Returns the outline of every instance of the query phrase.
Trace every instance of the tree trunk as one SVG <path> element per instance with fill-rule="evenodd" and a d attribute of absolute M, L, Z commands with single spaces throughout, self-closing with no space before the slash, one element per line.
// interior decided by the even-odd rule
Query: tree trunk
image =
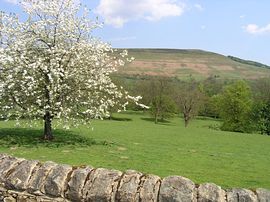
<path fill-rule="evenodd" d="M 43 139 L 46 140 L 52 140 L 54 138 L 52 133 L 52 129 L 51 125 L 52 117 L 49 111 L 47 111 L 44 116 L 44 134 Z"/>
<path fill-rule="evenodd" d="M 159 115 L 155 114 L 155 124 L 159 123 L 158 122 L 158 116 Z"/>
<path fill-rule="evenodd" d="M 187 127 L 189 122 L 190 121 L 185 119 L 185 127 Z"/>
<path fill-rule="evenodd" d="M 165 121 L 164 114 L 163 116 L 162 114 L 161 119 L 162 122 Z"/>
<path fill-rule="evenodd" d="M 184 114 L 184 119 L 185 127 L 187 127 L 189 123 L 189 116 Z"/>

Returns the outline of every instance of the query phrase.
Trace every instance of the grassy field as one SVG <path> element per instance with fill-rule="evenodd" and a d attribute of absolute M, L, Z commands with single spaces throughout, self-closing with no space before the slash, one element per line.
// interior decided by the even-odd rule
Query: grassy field
<path fill-rule="evenodd" d="M 118 75 L 127 76 L 161 76 L 176 77 L 180 79 L 185 79 L 190 77 L 190 75 L 197 79 L 204 79 L 212 75 L 214 75 L 222 79 L 255 79 L 270 76 L 270 69 L 242 63 L 238 62 L 220 54 L 200 50 L 180 49 L 129 49 L 129 56 L 135 57 L 135 61 L 119 69 L 117 73 Z"/>
<path fill-rule="evenodd" d="M 254 134 L 245 134 L 224 132 L 208 128 L 219 123 L 213 120 L 198 119 L 193 121 L 188 128 L 184 128 L 182 119 L 178 118 L 173 119 L 169 122 L 155 125 L 150 118 L 142 113 L 134 113 L 116 114 L 117 120 L 93 121 L 92 128 L 81 127 L 68 132 L 56 130 L 56 138 L 54 143 L 44 143 L 40 142 L 39 138 L 42 133 L 42 128 L 28 129 L 14 128 L 14 122 L 0 122 L 0 152 L 2 152 L 29 159 L 37 159 L 43 161 L 51 160 L 59 163 L 63 163 L 75 165 L 91 165 L 95 167 L 102 167 L 122 170 L 133 169 L 148 173 L 152 173 L 164 177 L 170 175 L 179 175 L 187 177 L 191 179 L 196 183 L 209 182 L 213 182 L 225 188 L 234 187 L 256 188 L 259 187 L 270 188 L 270 174 L 269 170 L 270 162 L 270 137 Z"/>

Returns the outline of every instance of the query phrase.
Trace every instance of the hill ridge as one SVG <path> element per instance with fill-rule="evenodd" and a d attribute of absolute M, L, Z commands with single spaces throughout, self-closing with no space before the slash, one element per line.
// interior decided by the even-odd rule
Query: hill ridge
<path fill-rule="evenodd" d="M 118 69 L 118 75 L 133 77 L 142 76 L 161 76 L 176 77 L 181 79 L 192 76 L 198 79 L 203 79 L 214 75 L 214 76 L 226 79 L 256 79 L 266 77 L 270 77 L 270 68 L 265 68 L 267 65 L 260 63 L 230 56 L 226 56 L 218 53 L 197 49 L 176 49 L 154 48 L 127 48 L 130 57 L 135 57 L 135 61 Z"/>

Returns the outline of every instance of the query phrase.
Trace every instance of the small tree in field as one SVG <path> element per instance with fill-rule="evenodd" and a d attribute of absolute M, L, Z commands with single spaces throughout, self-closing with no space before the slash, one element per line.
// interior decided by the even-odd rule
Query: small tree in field
<path fill-rule="evenodd" d="M 64 119 L 66 124 L 70 122 L 76 123 L 81 122 L 85 123 L 89 121 L 93 118 L 101 118 L 109 115 L 108 109 L 115 106 L 124 107 L 128 99 L 137 102 L 139 97 L 134 98 L 130 96 L 123 90 L 115 85 L 111 80 L 109 76 L 110 73 L 116 71 L 116 67 L 123 64 L 128 60 L 126 51 L 119 52 L 112 49 L 110 45 L 92 37 L 91 32 L 96 28 L 100 27 L 99 23 L 88 19 L 89 11 L 86 9 L 82 9 L 78 1 L 72 0 L 23 0 L 21 4 L 28 17 L 27 21 L 21 22 L 16 15 L 8 15 L 1 12 L 0 21 L 0 107 L 2 118 L 16 117 L 17 119 L 21 118 L 44 119 L 44 139 L 53 140 L 52 127 L 52 123 L 53 118 Z M 122 98 L 125 98 L 125 102 L 121 102 Z"/>
<path fill-rule="evenodd" d="M 153 97 L 151 104 L 151 108 L 150 108 L 152 116 L 153 116 L 156 124 L 158 123 L 158 119 L 160 119 L 162 121 L 163 121 L 167 118 L 169 118 L 173 116 L 176 111 L 176 105 L 171 97 L 170 97 L 166 95 L 161 95 L 159 96 Z"/>
<path fill-rule="evenodd" d="M 168 78 L 164 77 L 158 77 L 152 79 L 149 86 L 145 89 L 144 90 L 148 89 L 148 96 L 151 96 L 150 103 L 149 103 L 152 116 L 153 116 L 156 124 L 157 124 L 159 119 L 164 122 L 165 118 L 167 118 L 171 117 L 175 112 L 176 111 L 176 107 L 174 102 L 170 94 L 172 91 L 172 87 L 170 83 Z"/>
<path fill-rule="evenodd" d="M 177 88 L 176 95 L 176 101 L 182 114 L 183 114 L 184 122 L 185 127 L 187 127 L 190 121 L 191 120 L 198 115 L 199 110 L 202 105 L 204 101 L 204 95 L 199 88 L 199 84 L 193 79 L 189 81 L 184 83 L 179 87 Z"/>
<path fill-rule="evenodd" d="M 167 118 L 169 118 L 173 116 L 176 111 L 176 105 L 174 101 L 172 96 L 173 92 L 172 84 L 170 79 L 165 77 L 150 77 L 150 79 L 148 80 L 140 80 L 136 87 L 138 92 L 138 93 L 142 94 L 143 97 L 142 101 L 149 106 L 150 106 L 150 112 L 153 117 L 156 124 L 157 124 L 159 120 L 163 121 Z"/>
<path fill-rule="evenodd" d="M 270 102 L 266 103 L 265 103 L 261 100 L 257 100 L 254 104 L 252 110 L 252 117 L 251 115 L 252 121 L 255 127 L 261 134 L 265 134 L 269 136 L 270 136 Z"/>
<path fill-rule="evenodd" d="M 243 81 L 238 81 L 225 87 L 224 91 L 220 94 L 218 98 L 220 115 L 223 120 L 223 125 L 222 123 L 221 129 L 229 131 L 242 132 L 250 132 L 252 125 L 250 122 L 251 116 L 252 102 L 250 89 L 247 83 Z"/>
<path fill-rule="evenodd" d="M 260 115 L 260 126 L 259 128 L 262 134 L 266 134 L 266 135 L 270 136 L 270 103 L 266 104 L 262 109 Z"/>
<path fill-rule="evenodd" d="M 260 78 L 262 79 L 255 80 L 252 84 L 253 89 L 254 103 L 255 107 L 253 107 L 253 122 L 257 123 L 258 130 L 263 134 L 265 134 L 270 135 L 270 78 Z"/>

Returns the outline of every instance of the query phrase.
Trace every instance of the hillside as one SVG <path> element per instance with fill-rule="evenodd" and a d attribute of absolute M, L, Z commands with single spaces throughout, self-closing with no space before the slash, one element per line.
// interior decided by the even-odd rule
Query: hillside
<path fill-rule="evenodd" d="M 118 75 L 125 76 L 164 76 L 181 78 L 181 79 L 189 77 L 191 75 L 196 78 L 201 79 L 206 78 L 209 76 L 213 76 L 222 78 L 237 79 L 255 79 L 270 76 L 270 70 L 266 65 L 263 67 L 259 66 L 260 63 L 253 62 L 244 62 L 240 59 L 236 60 L 235 57 L 227 57 L 220 54 L 199 50 L 164 49 L 128 49 L 130 57 L 135 57 L 135 61 L 123 67 L 119 68 Z"/>
<path fill-rule="evenodd" d="M 270 66 L 257 62 L 249 60 L 243 60 L 243 59 L 232 56 L 229 56 L 227 57 L 237 62 L 250 65 L 257 66 L 257 67 L 270 68 Z"/>

